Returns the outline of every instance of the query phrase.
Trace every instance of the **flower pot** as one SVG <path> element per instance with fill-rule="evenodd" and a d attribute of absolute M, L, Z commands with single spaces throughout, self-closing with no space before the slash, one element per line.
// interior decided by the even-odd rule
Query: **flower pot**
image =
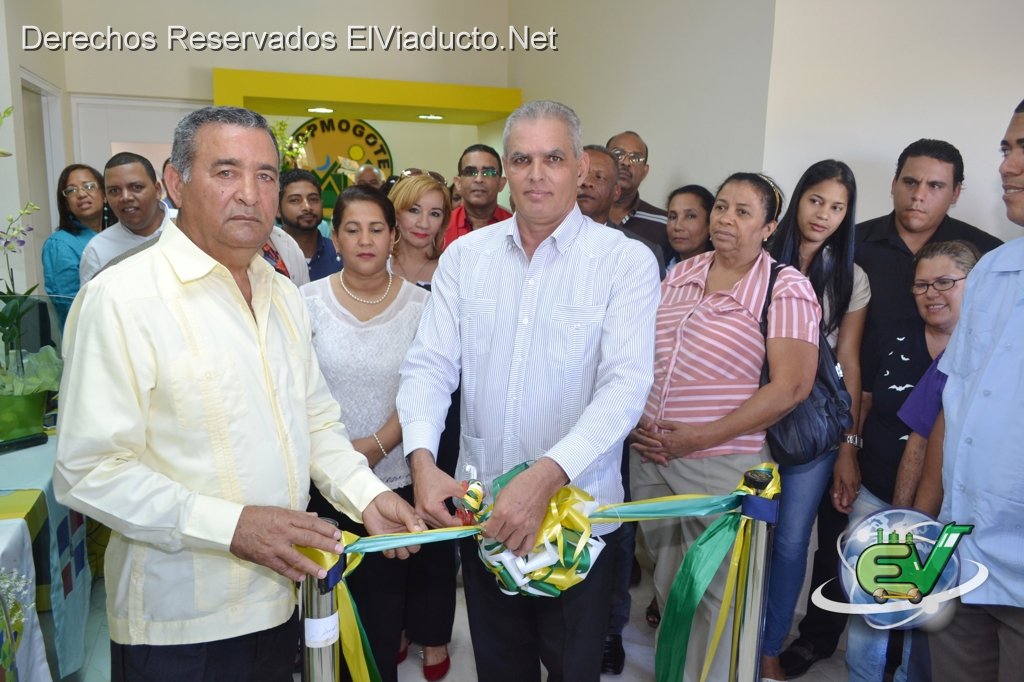
<path fill-rule="evenodd" d="M 42 391 L 25 395 L 0 395 L 0 446 L 8 441 L 43 433 L 43 422 L 47 401 L 47 391 Z"/>

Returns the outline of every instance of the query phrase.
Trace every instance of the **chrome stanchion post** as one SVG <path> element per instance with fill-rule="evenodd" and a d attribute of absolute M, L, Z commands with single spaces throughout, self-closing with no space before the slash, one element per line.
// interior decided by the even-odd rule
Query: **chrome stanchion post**
<path fill-rule="evenodd" d="M 308 575 L 301 585 L 301 617 L 303 624 L 303 659 L 302 682 L 335 682 L 339 681 L 341 660 L 338 608 L 334 589 L 343 575 L 346 562 L 345 555 L 340 555 L 335 565 L 329 569 L 326 578 L 315 579 Z M 333 519 L 321 517 L 321 520 L 337 525 Z"/>
<path fill-rule="evenodd" d="M 751 519 L 751 533 L 750 552 L 747 570 L 747 587 L 742 614 L 742 622 L 739 633 L 737 676 L 738 682 L 757 682 L 760 678 L 760 655 L 765 614 L 764 607 L 767 591 L 773 529 L 778 519 L 778 499 L 768 499 L 766 490 L 771 480 L 771 474 L 763 470 L 752 469 L 744 473 L 744 485 L 757 491 L 757 495 L 746 495 L 743 500 L 742 513 Z"/>

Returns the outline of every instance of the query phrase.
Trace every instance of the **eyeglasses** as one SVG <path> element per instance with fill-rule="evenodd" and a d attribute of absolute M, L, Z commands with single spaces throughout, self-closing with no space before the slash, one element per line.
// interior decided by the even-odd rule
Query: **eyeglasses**
<path fill-rule="evenodd" d="M 619 164 L 640 165 L 646 163 L 646 157 L 642 154 L 638 152 L 627 152 L 624 150 L 617 148 L 609 150 Z"/>
<path fill-rule="evenodd" d="M 67 198 L 77 193 L 80 189 L 90 193 L 96 191 L 99 187 L 98 183 L 89 181 L 82 184 L 81 187 L 74 185 L 70 185 L 64 188 L 61 192 L 62 196 Z"/>
<path fill-rule="evenodd" d="M 443 185 L 447 185 L 446 181 L 443 175 L 435 171 L 427 171 L 417 168 L 408 168 L 401 172 L 401 177 L 408 177 L 424 175 L 428 175 Z"/>
<path fill-rule="evenodd" d="M 946 291 L 952 289 L 958 281 L 965 280 L 967 276 L 958 278 L 939 278 L 930 283 L 926 282 L 914 282 L 911 287 L 912 294 L 916 296 L 924 295 L 927 291 L 929 287 L 933 287 L 937 291 Z"/>
<path fill-rule="evenodd" d="M 460 176 L 466 178 L 474 178 L 479 175 L 488 178 L 495 178 L 499 176 L 499 170 L 495 167 L 488 166 L 479 169 L 474 166 L 465 166 L 459 173 Z"/>

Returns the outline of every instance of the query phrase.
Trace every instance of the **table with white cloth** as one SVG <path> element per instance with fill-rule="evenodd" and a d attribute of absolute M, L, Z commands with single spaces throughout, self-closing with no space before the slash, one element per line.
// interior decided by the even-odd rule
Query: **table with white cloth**
<path fill-rule="evenodd" d="M 0 455 L 0 519 L 23 520 L 30 534 L 37 586 L 36 604 L 39 610 L 52 609 L 55 635 L 56 668 L 60 677 L 65 677 L 82 668 L 85 662 L 85 626 L 89 614 L 92 577 L 87 557 L 85 517 L 58 503 L 54 497 L 52 480 L 56 451 L 56 439 L 51 438 L 45 444 Z"/>

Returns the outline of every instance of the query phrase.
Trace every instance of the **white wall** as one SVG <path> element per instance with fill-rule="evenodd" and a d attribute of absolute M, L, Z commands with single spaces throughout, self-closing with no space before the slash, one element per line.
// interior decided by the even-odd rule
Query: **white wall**
<path fill-rule="evenodd" d="M 760 169 L 764 147 L 765 116 L 775 0 L 678 0 L 674 2 L 623 2 L 619 0 L 572 1 L 553 3 L 546 0 L 516 0 L 510 3 L 510 22 L 540 27 L 555 26 L 559 31 L 558 52 L 513 53 L 509 65 L 509 86 L 522 88 L 525 100 L 542 98 L 559 100 L 574 108 L 582 120 L 585 142 L 604 144 L 611 135 L 626 129 L 636 129 L 649 145 L 651 171 L 640 192 L 645 199 L 660 206 L 671 189 L 695 181 L 712 188 L 734 169 Z"/>
<path fill-rule="evenodd" d="M 75 143 L 73 158 L 78 162 L 90 165 L 101 171 L 114 152 L 113 145 L 118 144 L 116 151 L 129 149 L 149 158 L 159 177 L 163 162 L 168 154 L 162 149 L 158 151 L 148 145 L 170 145 L 177 122 L 185 115 L 208 102 L 195 103 L 184 101 L 102 97 L 71 96 L 72 123 Z M 125 143 L 139 145 L 135 147 L 126 147 Z M 152 149 L 154 154 L 146 154 Z"/>
<path fill-rule="evenodd" d="M 954 214 L 1006 238 L 1019 234 L 1006 220 L 999 197 L 997 142 L 1011 110 L 1023 95 L 1019 68 L 1024 52 L 1018 33 L 1024 16 L 1021 0 L 995 0 L 967 5 L 960 0 L 738 0 L 623 3 L 619 0 L 496 0 L 392 0 L 386 3 L 314 0 L 291 6 L 278 0 L 253 0 L 244 6 L 188 0 L 171 3 L 130 3 L 117 0 L 7 0 L 3 5 L 6 52 L 0 60 L 0 100 L 20 105 L 22 69 L 70 94 L 178 101 L 197 105 L 211 100 L 213 66 L 523 88 L 525 98 L 554 98 L 573 106 L 582 117 L 586 142 L 602 142 L 621 129 L 636 128 L 651 148 L 651 173 L 640 193 L 658 204 L 673 186 L 696 181 L 712 187 L 734 169 L 764 169 L 790 188 L 807 164 L 832 155 L 852 164 L 861 186 L 860 216 L 866 218 L 889 210 L 889 186 L 896 156 L 907 143 L 923 136 L 945 138 L 965 153 L 967 184 Z M 332 30 L 343 40 L 348 24 L 402 25 L 407 30 L 480 28 L 504 33 L 510 24 L 558 32 L 558 52 L 431 53 L 398 51 L 289 53 L 167 52 L 165 31 L 171 23 L 197 30 Z M 152 30 L 159 34 L 161 47 L 152 53 L 21 52 L 21 26 L 27 22 L 48 30 Z M 430 165 L 450 176 L 459 150 L 472 140 L 468 131 L 398 133 L 403 139 L 394 151 L 399 166 Z M 0 137 L 20 158 L 0 165 L 1 179 L 17 168 L 17 182 L 0 183 L 3 210 L 41 195 L 28 185 L 23 129 L 17 120 Z M 65 105 L 65 157 L 74 161 L 69 110 Z M 500 126 L 491 124 L 476 131 L 484 142 L 497 142 Z"/>
<path fill-rule="evenodd" d="M 179 0 L 172 2 L 128 2 L 124 0 L 63 0 L 64 30 L 105 31 L 108 24 L 121 31 L 154 31 L 161 47 L 153 52 L 120 53 L 84 52 L 67 59 L 67 76 L 70 92 L 181 99 L 212 100 L 212 67 L 217 67 L 419 81 L 505 86 L 507 67 L 506 53 L 412 52 L 348 52 L 343 42 L 335 52 L 212 51 L 168 52 L 166 34 L 168 25 L 183 25 L 192 31 L 294 31 L 300 25 L 308 31 L 332 31 L 344 42 L 348 25 L 400 25 L 408 31 L 425 31 L 435 24 L 446 30 L 495 29 L 507 30 L 507 2 L 481 2 L 474 0 L 389 0 L 385 2 L 356 2 L 352 0 L 304 0 L 298 4 L 273 0 L 249 0 L 243 3 Z"/>
<path fill-rule="evenodd" d="M 898 154 L 909 143 L 923 137 L 943 139 L 955 145 L 965 157 L 965 181 L 960 200 L 950 214 L 1006 239 L 1020 236 L 1020 230 L 1006 220 L 997 170 L 999 160 L 998 145 L 1014 107 L 1024 96 L 1024 47 L 1019 30 L 1024 21 L 1024 2 L 1004 0 L 966 4 L 957 0 L 863 0 L 853 3 L 836 0 L 784 0 L 777 3 L 765 140 L 764 169 L 775 175 L 786 190 L 791 189 L 808 165 L 823 158 L 839 158 L 852 166 L 858 181 L 858 218 L 866 219 L 892 211 L 890 188 Z"/>
<path fill-rule="evenodd" d="M 64 83 L 64 55 L 23 52 L 19 49 L 21 25 L 56 16 L 54 30 L 60 30 L 60 0 L 8 0 L 0 4 L 0 36 L 4 37 L 0 58 L 0 109 L 13 106 L 15 115 L 0 128 L 0 147 L 14 153 L 14 158 L 0 159 L 0 213 L 6 227 L 6 216 L 19 209 L 31 200 L 45 208 L 43 212 L 31 217 L 25 222 L 36 229 L 23 253 L 10 255 L 19 290 L 36 283 L 41 277 L 39 258 L 42 241 L 49 232 L 50 183 L 44 179 L 48 164 L 63 158 L 64 147 L 71 136 L 60 137 L 61 120 L 52 121 L 58 138 L 53 141 L 58 150 L 50 155 L 37 144 L 48 135 L 42 121 L 52 113 L 46 97 L 38 98 L 36 85 L 44 85 L 46 91 L 60 93 Z M 57 106 L 57 119 L 64 109 Z M 30 87 L 26 90 L 24 80 L 30 80 Z M 27 93 L 27 101 L 23 101 L 23 93 Z"/>

